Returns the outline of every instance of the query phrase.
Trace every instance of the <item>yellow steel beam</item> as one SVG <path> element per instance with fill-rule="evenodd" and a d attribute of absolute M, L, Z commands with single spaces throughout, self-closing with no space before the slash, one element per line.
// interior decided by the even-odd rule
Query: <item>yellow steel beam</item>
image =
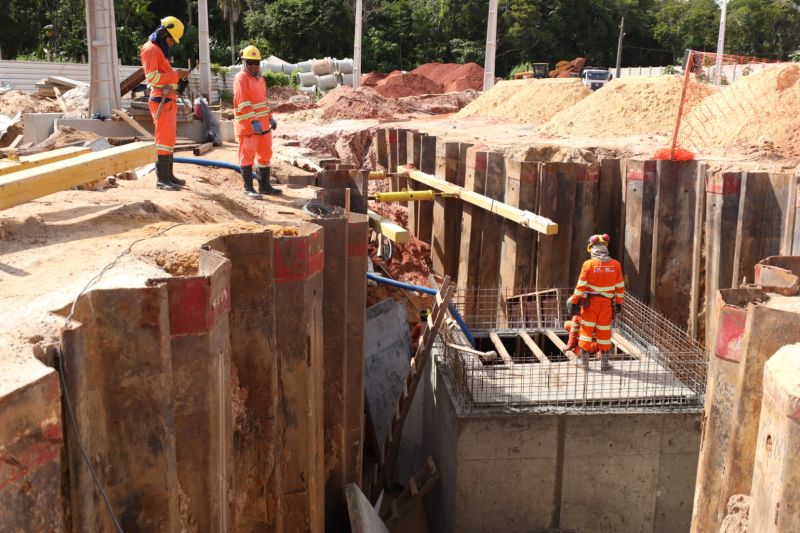
<path fill-rule="evenodd" d="M 408 242 L 410 238 L 408 231 L 400 226 L 369 209 L 368 213 L 370 225 L 375 231 L 382 234 L 397 244 L 402 244 Z"/>
<path fill-rule="evenodd" d="M 156 151 L 153 142 L 136 142 L 122 146 L 77 156 L 63 161 L 59 161 L 0 176 L 0 209 L 6 209 L 40 197 L 105 178 L 127 170 L 153 163 L 156 159 Z"/>
<path fill-rule="evenodd" d="M 79 147 L 66 147 L 27 156 L 21 156 L 17 161 L 0 161 L 0 175 L 6 175 L 10 173 L 54 162 L 63 160 L 91 152 L 91 149 L 87 147 Z"/>
<path fill-rule="evenodd" d="M 546 235 L 553 235 L 558 233 L 558 224 L 549 219 L 526 210 L 522 210 L 480 194 L 476 193 L 430 175 L 405 166 L 403 170 L 411 179 L 445 193 L 451 193 L 464 201 L 519 224 L 525 227 Z"/>

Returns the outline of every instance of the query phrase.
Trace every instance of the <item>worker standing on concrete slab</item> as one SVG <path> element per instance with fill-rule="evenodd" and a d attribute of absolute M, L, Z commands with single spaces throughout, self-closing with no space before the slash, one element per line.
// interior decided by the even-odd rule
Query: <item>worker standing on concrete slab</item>
<path fill-rule="evenodd" d="M 583 263 L 578 283 L 572 296 L 567 300 L 568 312 L 573 315 L 579 312 L 581 319 L 578 343 L 581 353 L 578 363 L 584 370 L 588 370 L 589 360 L 592 354 L 599 350 L 601 354 L 601 371 L 607 371 L 613 369 L 608 360 L 608 353 L 611 349 L 611 324 L 615 315 L 621 311 L 621 306 L 624 300 L 624 279 L 620 263 L 609 256 L 608 247 L 609 235 L 591 235 L 586 250 L 591 254 L 591 258 Z"/>
<path fill-rule="evenodd" d="M 278 126 L 271 113 L 267 96 L 267 83 L 260 69 L 261 53 L 255 46 L 250 45 L 241 50 L 242 70 L 236 76 L 234 82 L 234 112 L 239 145 L 239 160 L 245 195 L 256 198 L 263 194 L 281 194 L 280 190 L 273 187 L 270 182 L 272 147 L 272 132 Z M 256 157 L 258 158 L 259 174 L 259 194 L 253 189 L 253 167 Z"/>
<path fill-rule="evenodd" d="M 189 75 L 187 70 L 172 70 L 170 48 L 179 42 L 184 32 L 184 24 L 174 16 L 167 16 L 161 20 L 160 26 L 150 35 L 147 43 L 141 48 L 140 57 L 147 82 L 150 88 L 149 107 L 154 120 L 156 149 L 158 157 L 156 165 L 157 187 L 166 190 L 176 190 L 186 184 L 184 180 L 176 178 L 173 173 L 173 154 L 177 132 L 177 100 L 175 95 L 178 91 L 179 83 Z"/>

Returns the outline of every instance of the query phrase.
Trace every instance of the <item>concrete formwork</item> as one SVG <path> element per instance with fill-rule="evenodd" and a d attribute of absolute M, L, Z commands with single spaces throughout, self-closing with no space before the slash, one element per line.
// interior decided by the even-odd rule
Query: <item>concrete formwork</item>
<path fill-rule="evenodd" d="M 334 206 L 345 207 L 346 197 L 346 189 L 350 189 L 350 210 L 358 213 L 367 214 L 368 178 L 367 172 L 356 170 L 326 170 L 317 173 L 316 184 L 324 190 L 324 198 L 326 202 Z"/>
<path fill-rule="evenodd" d="M 273 251 L 275 290 L 275 333 L 279 380 L 279 439 L 280 443 L 279 468 L 281 477 L 280 512 L 283 516 L 284 531 L 323 531 L 324 525 L 323 374 L 323 318 L 322 313 L 324 250 L 323 228 L 312 224 L 303 224 L 300 236 L 277 236 L 273 242 Z"/>
<path fill-rule="evenodd" d="M 0 524 L 9 531 L 26 531 L 57 532 L 65 529 L 62 512 L 64 504 L 61 493 L 62 455 L 63 446 L 61 396 L 58 373 L 47 368 L 41 375 L 25 387 L 21 387 L 0 397 Z"/>
<path fill-rule="evenodd" d="M 455 198 L 436 198 L 433 204 L 433 225 L 431 255 L 433 271 L 443 276 L 449 276 L 454 279 L 458 276 L 458 264 L 460 245 L 462 213 L 462 201 Z M 465 175 L 459 173 L 459 156 L 460 144 L 456 142 L 445 142 L 439 139 L 436 146 L 436 161 L 435 174 L 438 178 L 460 186 L 464 186 L 464 179 L 459 184 L 459 178 Z"/>
<path fill-rule="evenodd" d="M 422 202 L 417 202 L 415 207 L 417 220 L 417 237 L 422 241 L 431 245 L 433 244 L 432 236 L 433 226 L 433 202 L 424 201 Z M 436 153 L 437 137 L 422 134 L 420 141 L 420 160 L 418 168 L 423 172 L 434 175 L 436 170 Z"/>
<path fill-rule="evenodd" d="M 570 257 L 569 278 L 566 286 L 576 283 L 585 260 L 589 258 L 586 249 L 586 245 L 590 236 L 597 233 L 598 229 L 599 181 L 599 167 L 592 165 L 575 165 L 575 189 L 571 251 Z"/>
<path fill-rule="evenodd" d="M 407 150 L 406 159 L 406 163 L 418 169 L 420 168 L 421 160 L 421 133 L 414 131 L 408 131 L 406 134 L 406 146 Z M 418 237 L 419 234 L 419 206 L 420 202 L 408 202 L 408 230 Z M 416 190 L 420 186 L 413 180 L 409 180 L 408 185 L 410 190 Z"/>
<path fill-rule="evenodd" d="M 800 510 L 797 505 L 797 496 L 800 491 L 800 474 L 797 458 L 800 454 L 800 370 L 800 345 L 784 346 L 771 357 L 765 366 L 763 385 L 763 393 L 751 492 L 748 531 L 759 532 L 800 531 Z"/>
<path fill-rule="evenodd" d="M 234 493 L 234 531 L 248 533 L 254 530 L 269 531 L 283 531 L 278 506 L 278 496 L 281 491 L 281 480 L 277 470 L 277 457 L 280 452 L 280 443 L 277 438 L 278 416 L 278 369 L 275 333 L 275 295 L 273 261 L 273 237 L 271 231 L 262 233 L 230 235 L 215 239 L 210 244 L 211 248 L 221 252 L 231 261 L 231 309 L 229 317 L 233 389 L 234 396 L 242 404 L 235 420 L 233 442 L 235 488 Z"/>
<path fill-rule="evenodd" d="M 485 211 L 469 203 L 463 203 L 459 259 L 458 284 L 459 288 L 474 288 L 478 286 L 481 261 L 482 231 Z M 474 146 L 467 150 L 465 161 L 465 178 L 464 185 L 465 189 L 481 194 L 485 194 L 487 160 L 488 154 L 482 146 Z M 472 297 L 465 302 L 465 309 L 472 312 L 476 301 Z"/>
<path fill-rule="evenodd" d="M 435 456 L 441 475 L 440 481 L 427 499 L 429 526 L 435 532 L 524 532 L 550 528 L 599 532 L 669 532 L 686 530 L 689 526 L 701 415 L 697 412 L 631 412 L 557 413 L 538 411 L 509 413 L 460 410 L 449 376 L 440 365 L 428 369 L 425 396 L 425 451 Z"/>
<path fill-rule="evenodd" d="M 656 162 L 632 160 L 628 162 L 626 178 L 625 227 L 625 253 L 622 261 L 626 284 L 626 290 L 645 303 L 649 303 L 653 232 L 653 222 L 656 194 Z"/>
<path fill-rule="evenodd" d="M 172 379 L 168 293 L 166 285 L 162 283 L 155 287 L 95 290 L 80 297 L 77 302 L 72 324 L 64 330 L 62 340 L 64 373 L 82 444 L 124 530 L 137 531 L 172 532 L 178 529 L 177 495 L 178 491 L 173 414 Z M 117 529 L 97 492 L 93 479 L 85 466 L 75 439 L 67 438 L 72 527 L 76 531 L 111 531 Z"/>
<path fill-rule="evenodd" d="M 496 289 L 499 285 L 500 266 L 503 235 L 505 226 L 508 222 L 504 218 L 484 211 L 482 219 L 482 230 L 480 259 L 481 263 L 478 275 L 478 289 Z M 503 201 L 505 194 L 506 178 L 505 160 L 502 154 L 495 152 L 488 152 L 487 157 L 485 192 L 486 196 L 498 201 Z"/>
<path fill-rule="evenodd" d="M 232 506 L 228 496 L 233 490 L 233 422 L 232 418 L 229 314 L 231 262 L 218 253 L 201 250 L 199 256 L 199 271 L 197 276 L 163 279 L 168 291 L 172 364 L 172 387 L 173 393 L 177 474 L 182 494 L 186 495 L 185 509 L 190 521 L 201 531 L 229 531 L 232 526 Z"/>
<path fill-rule="evenodd" d="M 611 256 L 621 261 L 623 257 L 625 238 L 625 200 L 626 184 L 625 180 L 627 160 L 621 159 L 605 159 L 600 162 L 599 177 L 599 201 L 597 213 L 597 231 L 610 234 L 611 238 L 609 245 L 609 251 Z"/>

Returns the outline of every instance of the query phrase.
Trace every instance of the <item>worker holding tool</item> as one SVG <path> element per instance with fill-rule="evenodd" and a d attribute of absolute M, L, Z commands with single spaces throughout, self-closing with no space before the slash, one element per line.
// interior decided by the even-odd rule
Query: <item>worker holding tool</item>
<path fill-rule="evenodd" d="M 412 341 L 412 352 L 411 357 L 413 358 L 417 351 L 419 344 L 419 340 L 427 323 L 428 317 L 430 313 L 428 309 L 423 309 L 420 313 L 419 317 L 420 319 L 418 323 L 414 327 L 412 331 L 411 337 Z"/>
<path fill-rule="evenodd" d="M 261 53 L 255 46 L 250 45 L 241 50 L 242 70 L 236 76 L 234 82 L 234 113 L 239 144 L 239 159 L 245 194 L 250 197 L 257 198 L 264 194 L 281 194 L 280 190 L 272 186 L 270 182 L 272 147 L 272 133 L 278 126 L 271 113 L 267 96 L 267 83 L 260 69 Z M 259 193 L 253 189 L 253 165 L 257 155 L 259 170 Z"/>
<path fill-rule="evenodd" d="M 176 140 L 177 118 L 177 102 L 175 94 L 179 92 L 179 85 L 188 83 L 188 72 L 184 70 L 172 70 L 170 48 L 179 42 L 184 32 L 184 24 L 174 16 L 167 16 L 160 21 L 160 26 L 150 35 L 147 43 L 141 48 L 140 57 L 147 82 L 150 88 L 149 107 L 154 120 L 156 149 L 158 157 L 156 165 L 157 187 L 166 190 L 176 190 L 186 184 L 184 180 L 176 178 L 173 173 L 173 153 Z"/>
<path fill-rule="evenodd" d="M 580 314 L 580 325 L 578 343 L 581 353 L 578 363 L 584 370 L 588 370 L 590 356 L 599 350 L 601 357 L 601 371 L 607 371 L 612 369 L 608 359 L 608 353 L 611 349 L 611 323 L 616 314 L 620 313 L 624 298 L 624 279 L 620 263 L 609 256 L 608 247 L 609 235 L 591 235 L 586 250 L 591 254 L 591 258 L 583 263 L 579 279 L 574 292 L 567 301 L 568 312 L 572 315 Z"/>

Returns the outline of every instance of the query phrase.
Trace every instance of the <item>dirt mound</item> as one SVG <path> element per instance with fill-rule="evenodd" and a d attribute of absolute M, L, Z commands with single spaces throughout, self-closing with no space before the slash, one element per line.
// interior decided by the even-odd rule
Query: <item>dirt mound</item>
<path fill-rule="evenodd" d="M 24 113 L 32 113 L 61 112 L 57 102 L 22 91 L 12 90 L 4 93 L 0 94 L 0 114 L 14 116 L 17 112 Z"/>
<path fill-rule="evenodd" d="M 574 105 L 558 113 L 540 128 L 543 133 L 562 136 L 605 137 L 619 137 L 644 134 L 659 134 L 666 135 L 672 133 L 681 96 L 682 78 L 674 75 L 653 77 L 628 77 L 615 80 Z M 692 82 L 692 93 L 697 101 L 717 91 L 713 86 Z"/>
<path fill-rule="evenodd" d="M 268 88 L 268 98 L 270 102 L 277 101 L 283 101 L 287 100 L 293 96 L 299 95 L 301 93 L 296 89 L 291 87 L 283 86 L 272 86 Z"/>
<path fill-rule="evenodd" d="M 396 98 L 429 94 L 439 94 L 443 92 L 443 87 L 439 84 L 422 75 L 412 73 L 404 74 L 391 75 L 377 84 L 374 88 L 378 93 L 387 98 Z"/>
<path fill-rule="evenodd" d="M 691 137 L 692 144 L 719 147 L 731 147 L 735 145 L 757 145 L 769 150 L 796 157 L 800 156 L 800 129 L 797 125 L 797 111 L 800 107 L 800 64 L 783 64 L 738 79 L 735 83 L 691 108 L 686 118 L 685 130 Z"/>
<path fill-rule="evenodd" d="M 361 86 L 369 87 L 373 87 L 377 85 L 381 81 L 385 79 L 388 75 L 384 73 L 380 72 L 371 72 L 362 76 L 360 82 Z"/>
<path fill-rule="evenodd" d="M 441 94 L 432 94 L 400 98 L 399 102 L 410 111 L 432 114 L 444 114 L 455 113 L 477 99 L 481 93 L 472 89 L 468 89 L 460 92 Z"/>
<path fill-rule="evenodd" d="M 591 94 L 590 90 L 581 84 L 579 79 L 561 78 L 557 79 L 537 79 L 501 81 L 457 114 L 458 118 L 476 115 L 508 121 L 538 124 L 544 123 L 557 113 L 574 105 Z"/>
<path fill-rule="evenodd" d="M 315 117 L 326 122 L 337 120 L 351 120 L 368 118 L 379 119 L 391 119 L 404 111 L 394 100 L 385 98 L 370 88 L 361 88 L 355 90 L 347 86 L 342 86 L 328 93 L 318 102 L 319 110 L 315 113 Z"/>
<path fill-rule="evenodd" d="M 411 73 L 424 76 L 443 87 L 443 92 L 459 92 L 467 89 L 482 90 L 483 86 L 484 70 L 481 66 L 474 63 L 459 64 L 457 63 L 426 63 L 411 71 Z"/>

